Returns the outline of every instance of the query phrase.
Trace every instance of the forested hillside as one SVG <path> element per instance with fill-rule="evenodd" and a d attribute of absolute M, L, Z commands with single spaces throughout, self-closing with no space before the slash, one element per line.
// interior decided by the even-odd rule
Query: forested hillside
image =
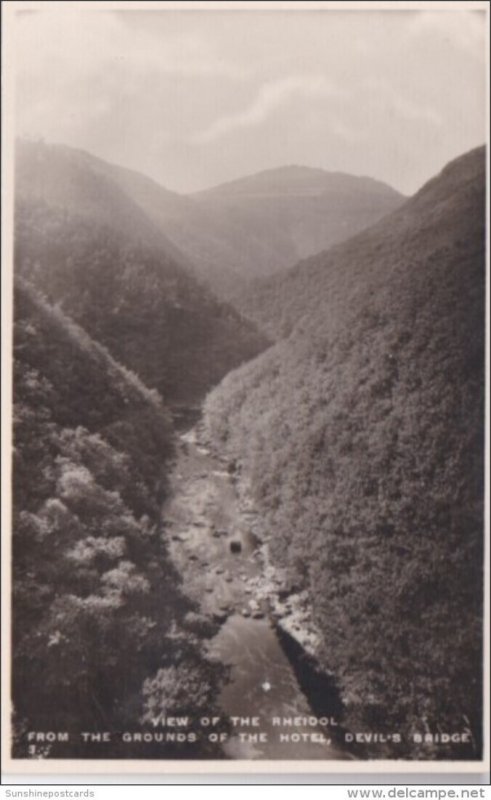
<path fill-rule="evenodd" d="M 152 727 L 149 722 L 171 708 L 194 713 L 204 704 L 209 714 L 220 674 L 201 657 L 201 638 L 210 626 L 201 623 L 196 636 L 197 615 L 182 591 L 160 533 L 160 505 L 166 491 L 166 477 L 173 450 L 173 432 L 157 392 L 151 392 L 58 309 L 52 307 L 23 281 L 15 291 L 14 357 L 13 662 L 13 695 L 16 724 L 15 753 L 20 757 L 75 757 L 78 751 L 96 758 L 121 755 L 121 742 L 115 737 L 105 746 L 82 743 L 80 731 L 103 730 L 118 732 L 136 727 Z M 36 744 L 26 738 L 27 731 L 68 731 L 71 744 Z M 158 753 L 178 757 L 196 752 L 194 744 L 159 746 Z M 156 757 L 155 747 L 125 744 L 124 757 Z M 180 660 L 180 675 L 175 670 L 176 652 Z"/>
<path fill-rule="evenodd" d="M 194 404 L 231 369 L 259 353 L 267 344 L 267 340 L 231 307 L 219 301 L 160 243 L 150 244 L 136 236 L 127 236 L 119 226 L 101 223 L 97 211 L 83 212 L 20 192 L 16 203 L 15 264 L 17 274 L 26 277 L 45 293 L 50 302 L 57 303 L 95 339 L 105 345 L 116 358 L 138 374 L 148 386 L 158 388 L 167 405 Z"/>
<path fill-rule="evenodd" d="M 287 269 L 302 258 L 348 238 L 399 206 L 404 198 L 391 187 L 374 179 L 302 167 L 285 167 L 262 172 L 191 195 L 184 195 L 170 191 L 150 178 L 132 170 L 108 163 L 85 152 L 64 146 L 19 140 L 17 144 L 16 177 L 19 195 L 44 201 L 69 213 L 77 213 L 131 236 L 138 242 L 159 246 L 179 264 L 186 266 L 195 276 L 204 281 L 220 296 L 240 301 L 241 293 L 252 279 Z"/>
<path fill-rule="evenodd" d="M 350 722 L 369 731 L 472 731 L 475 754 L 480 748 L 483 484 L 483 389 L 485 156 L 482 147 L 451 163 L 404 206 L 366 232 L 304 263 L 288 275 L 278 298 L 276 330 L 290 335 L 256 360 L 229 375 L 207 400 L 206 421 L 209 434 L 237 460 L 263 514 L 273 560 L 291 568 L 308 591 L 323 638 L 322 662 L 339 680 Z M 273 300 L 265 296 L 262 314 L 266 320 Z M 425 751 L 411 747 L 409 758 Z"/>

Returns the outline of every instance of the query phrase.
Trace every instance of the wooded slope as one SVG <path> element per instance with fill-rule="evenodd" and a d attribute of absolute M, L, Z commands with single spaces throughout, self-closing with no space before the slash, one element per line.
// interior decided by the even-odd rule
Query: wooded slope
<path fill-rule="evenodd" d="M 408 731 L 425 728 L 451 730 L 472 729 L 475 742 L 480 739 L 482 587 L 485 154 L 481 147 L 452 162 L 403 207 L 366 232 L 308 261 L 288 275 L 278 307 L 285 301 L 287 338 L 246 366 L 230 374 L 208 398 L 206 420 L 211 435 L 238 460 L 264 516 L 273 559 L 290 568 L 308 589 L 323 638 L 323 662 L 339 679 L 349 714 L 369 730 L 386 730 L 396 723 Z"/>
<path fill-rule="evenodd" d="M 16 289 L 14 342 L 13 589 L 13 697 L 15 716 L 14 752 L 19 757 L 115 757 L 156 757 L 155 748 L 121 744 L 118 732 L 149 726 L 149 718 L 164 713 L 171 706 L 190 712 L 212 704 L 220 674 L 202 656 L 202 638 L 208 632 L 206 623 L 195 626 L 200 619 L 183 593 L 160 532 L 160 507 L 166 491 L 166 475 L 174 448 L 170 421 L 156 392 L 151 392 L 67 317 L 21 281 Z M 28 731 L 66 731 L 71 737 L 69 745 L 36 743 L 26 737 Z M 106 745 L 83 743 L 79 734 L 83 731 L 114 731 L 112 741 Z M 192 745 L 170 745 L 165 751 L 168 756 L 197 752 Z M 177 681 L 174 668 L 177 651 L 181 660 L 181 675 Z M 188 680 L 185 696 L 179 687 Z"/>

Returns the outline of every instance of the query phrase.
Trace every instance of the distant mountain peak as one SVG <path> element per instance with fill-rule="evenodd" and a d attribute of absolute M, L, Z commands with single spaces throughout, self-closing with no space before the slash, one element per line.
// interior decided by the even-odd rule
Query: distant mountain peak
<path fill-rule="evenodd" d="M 330 171 L 322 168 L 296 164 L 291 164 L 262 170 L 256 173 L 244 176 L 195 193 L 192 196 L 198 199 L 214 196 L 230 197 L 255 194 L 268 195 L 273 194 L 300 195 L 305 194 L 316 195 L 331 192 L 363 192 L 368 191 L 402 198 L 403 196 L 392 187 L 382 181 L 366 176 L 359 176 L 340 171 Z"/>

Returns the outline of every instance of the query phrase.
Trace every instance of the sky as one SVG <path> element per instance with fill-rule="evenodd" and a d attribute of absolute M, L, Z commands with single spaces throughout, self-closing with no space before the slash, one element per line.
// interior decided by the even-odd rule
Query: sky
<path fill-rule="evenodd" d="M 16 135 L 79 147 L 112 162 L 141 171 L 173 191 L 191 192 L 269 168 L 297 164 L 379 178 L 406 194 L 412 194 L 450 160 L 486 140 L 486 19 L 484 11 L 456 10 L 308 10 L 260 9 L 178 10 L 165 9 L 109 10 L 76 6 L 66 2 L 34 12 L 16 11 L 15 24 Z"/>

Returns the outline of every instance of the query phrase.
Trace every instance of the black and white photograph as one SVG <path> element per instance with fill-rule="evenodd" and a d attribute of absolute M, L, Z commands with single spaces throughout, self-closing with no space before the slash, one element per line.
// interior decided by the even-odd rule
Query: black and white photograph
<path fill-rule="evenodd" d="M 482 770 L 488 759 L 486 574 L 486 325 L 489 3 L 173 2 L 8 2 L 3 3 L 4 154 L 4 398 L 4 673 L 3 728 L 8 744 L 4 768 L 13 772 L 300 771 L 451 770 L 456 774 Z"/>

